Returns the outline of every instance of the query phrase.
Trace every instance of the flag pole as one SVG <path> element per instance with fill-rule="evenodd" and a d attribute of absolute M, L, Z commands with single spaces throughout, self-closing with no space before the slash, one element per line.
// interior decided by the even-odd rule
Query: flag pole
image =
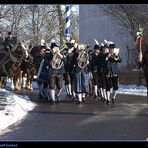
<path fill-rule="evenodd" d="M 66 5 L 66 19 L 65 32 L 65 37 L 67 41 L 70 41 L 71 33 L 71 27 L 70 29 L 71 25 L 71 5 Z"/>

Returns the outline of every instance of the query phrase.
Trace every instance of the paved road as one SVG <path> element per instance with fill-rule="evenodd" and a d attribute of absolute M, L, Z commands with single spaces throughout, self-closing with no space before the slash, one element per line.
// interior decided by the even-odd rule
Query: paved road
<path fill-rule="evenodd" d="M 146 140 L 148 136 L 148 108 L 146 104 L 146 97 L 129 95 L 119 95 L 118 93 L 117 97 L 118 101 L 116 105 L 107 105 L 93 99 L 89 98 L 85 104 L 78 105 L 76 102 L 63 102 L 58 104 L 52 105 L 48 103 L 37 103 L 37 107 L 33 110 L 29 112 L 25 119 L 19 124 L 10 128 L 8 132 L 0 136 L 0 140 L 42 140 L 40 141 L 51 140 Z M 35 94 L 31 96 L 32 101 L 36 101 L 36 96 Z"/>

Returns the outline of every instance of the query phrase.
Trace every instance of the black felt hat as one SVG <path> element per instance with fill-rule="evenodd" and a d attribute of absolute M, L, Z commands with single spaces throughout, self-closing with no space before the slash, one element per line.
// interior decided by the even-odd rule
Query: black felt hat
<path fill-rule="evenodd" d="M 115 48 L 117 46 L 115 44 L 111 44 L 110 43 L 109 48 Z"/>
<path fill-rule="evenodd" d="M 99 45 L 94 45 L 94 49 L 99 49 L 100 48 Z"/>
<path fill-rule="evenodd" d="M 12 32 L 8 32 L 8 35 L 12 35 Z"/>

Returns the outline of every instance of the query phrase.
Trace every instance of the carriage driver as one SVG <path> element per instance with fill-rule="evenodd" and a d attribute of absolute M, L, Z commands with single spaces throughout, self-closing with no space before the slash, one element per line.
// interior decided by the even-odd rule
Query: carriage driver
<path fill-rule="evenodd" d="M 0 46 L 3 46 L 4 42 L 3 39 L 2 32 L 0 32 Z"/>
<path fill-rule="evenodd" d="M 14 45 L 15 47 L 17 43 L 17 38 L 12 35 L 12 32 L 8 32 L 8 37 L 5 38 L 4 43 L 7 49 L 8 48 L 13 49 Z"/>

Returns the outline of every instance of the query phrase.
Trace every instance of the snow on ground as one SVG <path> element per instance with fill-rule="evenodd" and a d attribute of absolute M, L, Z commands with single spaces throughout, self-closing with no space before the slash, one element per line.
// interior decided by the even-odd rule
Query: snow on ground
<path fill-rule="evenodd" d="M 124 94 L 135 95 L 146 96 L 147 95 L 147 91 L 146 86 L 142 86 L 132 85 L 119 85 L 119 88 L 118 93 L 120 94 Z"/>
<path fill-rule="evenodd" d="M 9 126 L 13 124 L 22 119 L 27 115 L 28 111 L 32 110 L 35 106 L 35 104 L 30 101 L 28 96 L 25 96 L 17 95 L 4 89 L 0 89 L 0 108 L 1 106 L 0 115 L 0 131 L 7 128 Z"/>
<path fill-rule="evenodd" d="M 17 95 L 11 92 L 7 91 L 4 89 L 0 89 L 0 105 L 1 105 L 5 108 L 0 110 L 0 130 L 6 129 L 9 126 L 24 118 L 27 115 L 28 111 L 32 110 L 36 105 L 32 102 L 30 101 L 28 96 L 25 96 Z M 146 87 L 144 86 L 131 85 L 119 85 L 118 95 L 119 94 L 124 94 L 137 95 L 146 96 L 147 90 L 146 92 Z M 33 82 L 33 88 L 35 89 L 39 88 L 38 87 L 36 82 Z M 7 87 L 10 87 L 10 83 L 9 84 L 8 82 Z M 63 89 L 65 88 L 63 85 Z"/>

